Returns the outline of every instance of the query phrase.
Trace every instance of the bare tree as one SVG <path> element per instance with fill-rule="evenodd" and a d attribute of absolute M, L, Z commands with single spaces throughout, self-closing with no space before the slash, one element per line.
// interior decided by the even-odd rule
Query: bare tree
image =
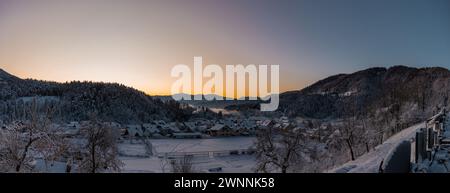
<path fill-rule="evenodd" d="M 102 123 L 97 119 L 93 115 L 89 126 L 83 129 L 83 133 L 84 133 L 87 140 L 85 148 L 84 156 L 79 168 L 81 172 L 96 173 L 106 171 L 120 171 L 120 169 L 123 164 L 118 158 L 117 137 L 117 131 L 107 125 Z"/>
<path fill-rule="evenodd" d="M 181 143 L 179 143 L 175 145 L 170 151 L 165 153 L 163 157 L 161 159 L 160 164 L 162 173 L 165 173 L 166 172 L 166 168 L 170 163 L 171 165 L 172 160 L 173 159 L 169 157 L 169 155 L 170 153 L 175 152 L 175 151 Z"/>
<path fill-rule="evenodd" d="M 49 162 L 51 166 L 56 161 L 63 157 L 63 155 L 67 152 L 68 148 L 68 144 L 64 138 L 58 135 L 50 135 L 51 137 L 44 140 L 39 140 L 36 142 L 35 149 L 33 149 L 41 155 L 45 165 L 45 169 L 47 172 L 49 164 Z M 58 130 L 54 130 L 54 132 L 59 131 L 59 128 Z"/>
<path fill-rule="evenodd" d="M 0 150 L 1 154 L 0 159 L 0 164 L 4 170 L 11 172 L 16 172 L 31 171 L 33 168 L 33 161 L 35 156 L 39 153 L 44 156 L 46 160 L 54 159 L 59 152 L 61 152 L 61 146 L 58 140 L 59 136 L 55 128 L 52 128 L 50 119 L 51 109 L 47 109 L 47 113 L 39 113 L 36 101 L 34 100 L 27 111 L 26 120 L 20 121 L 16 121 L 1 131 L 0 142 Z"/>
<path fill-rule="evenodd" d="M 277 129 L 271 127 L 261 132 L 257 135 L 256 148 L 257 161 L 256 172 L 270 172 L 270 170 L 278 170 L 283 173 L 287 173 L 290 168 L 299 160 L 301 156 L 300 152 L 303 145 L 301 144 L 302 140 L 302 136 L 300 132 L 297 131 L 291 127 L 284 129 Z"/>
<path fill-rule="evenodd" d="M 166 169 L 167 165 L 171 162 L 170 161 L 167 157 L 168 156 L 163 156 L 165 157 L 161 158 L 160 163 L 160 165 L 162 173 L 166 173 Z"/>
<path fill-rule="evenodd" d="M 368 153 L 375 144 L 377 140 L 376 137 L 377 137 L 377 133 L 376 129 L 373 128 L 373 121 L 370 119 L 372 118 L 361 118 L 360 121 L 360 123 L 362 131 L 359 133 L 363 134 L 360 136 L 361 142 L 364 145 L 366 153 Z"/>
<path fill-rule="evenodd" d="M 339 127 L 340 139 L 344 142 L 348 149 L 351 160 L 355 160 L 356 156 L 355 155 L 355 148 L 357 143 L 356 141 L 358 137 L 357 131 L 356 118 L 354 117 L 350 117 L 352 118 L 348 118 L 344 119 L 343 124 Z"/>
<path fill-rule="evenodd" d="M 192 155 L 186 155 L 182 157 L 184 158 L 171 160 L 172 172 L 175 173 L 193 173 L 193 165 L 192 161 L 193 157 Z"/>

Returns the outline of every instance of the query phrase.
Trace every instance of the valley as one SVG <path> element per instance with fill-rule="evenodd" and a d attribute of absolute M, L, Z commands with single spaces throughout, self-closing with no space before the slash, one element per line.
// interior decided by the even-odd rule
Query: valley
<path fill-rule="evenodd" d="M 111 83 L 77 82 L 59 83 L 18 78 L 4 71 L 0 72 L 0 99 L 1 136 L 0 151 L 5 158 L 2 169 L 6 171 L 23 170 L 35 172 L 109 172 L 117 171 L 128 172 L 246 172 L 324 172 L 351 161 L 379 152 L 379 145 L 387 143 L 392 137 L 412 129 L 404 129 L 420 123 L 443 108 L 447 108 L 450 80 L 450 72 L 443 68 L 414 68 L 403 66 L 396 66 L 389 68 L 372 68 L 349 74 L 342 74 L 329 77 L 299 91 L 291 91 L 280 94 L 280 108 L 274 112 L 259 112 L 259 101 L 175 101 L 169 96 L 152 96 L 123 85 Z M 104 154 L 95 154 L 107 169 L 92 168 L 87 156 L 93 153 L 90 149 L 96 140 L 107 142 Z M 8 151 L 13 147 L 24 147 L 28 140 L 32 142 L 31 148 L 17 151 L 26 153 L 24 159 L 16 160 L 21 164 L 13 167 L 15 162 Z M 103 139 L 91 138 L 101 131 Z M 41 146 L 46 141 L 52 141 L 52 146 Z M 25 137 L 31 132 L 38 136 L 30 138 Z M 352 164 L 342 170 L 354 169 Z M 49 136 L 41 142 L 41 135 Z M 277 161 L 288 160 L 282 163 Z"/>

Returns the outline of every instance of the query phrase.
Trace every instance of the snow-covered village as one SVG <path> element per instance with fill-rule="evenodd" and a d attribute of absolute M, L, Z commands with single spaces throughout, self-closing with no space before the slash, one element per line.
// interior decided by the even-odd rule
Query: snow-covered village
<path fill-rule="evenodd" d="M 226 116 L 220 112 L 216 119 L 194 118 L 184 122 L 170 122 L 162 120 L 156 120 L 141 124 L 120 124 L 116 122 L 102 122 L 96 119 L 84 121 L 73 121 L 65 123 L 59 123 L 45 122 L 46 117 L 41 117 L 30 120 L 13 121 L 2 126 L 1 132 L 5 150 L 11 145 L 15 147 L 20 144 L 17 138 L 9 138 L 13 135 L 18 135 L 31 144 L 29 149 L 17 149 L 17 153 L 25 153 L 25 159 L 16 161 L 14 155 L 8 160 L 3 160 L 5 164 L 21 163 L 15 166 L 16 171 L 41 172 L 97 172 L 101 171 L 118 172 L 146 172 L 153 173 L 176 172 L 213 172 L 250 173 L 256 171 L 256 155 L 257 135 L 266 130 L 286 130 L 290 128 L 299 131 L 305 128 L 305 124 L 312 124 L 311 122 L 295 121 L 286 117 L 272 118 L 261 116 L 253 116 L 243 120 L 241 116 Z M 325 138 L 327 134 L 326 128 L 313 128 L 309 130 L 304 129 L 303 137 L 318 138 Z M 86 170 L 81 169 L 85 156 L 97 156 L 99 168 L 91 170 L 93 166 Z M 108 145 L 105 150 L 99 150 L 95 153 L 85 147 L 94 146 Z M 37 107 L 36 97 L 23 104 L 31 109 Z M 203 114 L 204 106 L 196 109 L 192 115 Z M 105 139 L 91 132 L 97 128 L 99 133 L 106 134 Z M 47 97 L 41 97 L 41 103 L 45 103 Z M 91 137 L 100 137 L 91 142 Z M 95 144 L 105 142 L 106 139 L 108 144 Z M 102 163 L 107 169 L 100 168 Z M 30 127 L 44 127 L 39 129 Z M 179 170 L 175 169 L 179 165 Z"/>
<path fill-rule="evenodd" d="M 447 154 L 440 153 L 439 160 L 434 156 L 441 148 L 445 148 L 448 140 L 446 107 L 438 105 L 425 111 L 418 110 L 414 114 L 406 108 L 419 108 L 413 101 L 394 111 L 392 107 L 382 108 L 371 115 L 354 115 L 356 108 L 344 118 L 305 118 L 306 116 L 292 116 L 296 111 L 290 112 L 284 107 L 285 112 L 263 112 L 250 108 L 254 103 L 232 104 L 215 101 L 212 108 L 209 101 L 197 102 L 193 105 L 186 101 L 179 102 L 153 97 L 152 102 L 172 111 L 159 115 L 162 119 L 149 118 L 147 122 L 127 124 L 106 120 L 113 116 L 102 113 L 87 113 L 84 106 L 72 106 L 104 96 L 114 85 L 86 83 L 70 83 L 78 88 L 93 89 L 102 94 L 87 94 L 78 98 L 70 95 L 22 97 L 1 103 L 2 125 L 0 131 L 1 169 L 5 172 L 94 173 L 101 172 L 150 173 L 221 173 L 288 172 L 368 172 L 373 173 L 395 171 L 400 172 L 447 172 L 443 169 L 423 168 L 422 162 L 440 164 L 446 167 Z M 69 85 L 45 85 L 45 82 L 32 82 L 47 88 L 42 93 L 55 93 L 60 89 Z M 1 77 L 4 82 L 30 80 L 22 80 L 3 72 Z M 344 100 L 353 95 L 336 95 L 338 100 Z M 426 135 L 419 139 L 416 134 L 423 130 Z M 87 117 L 82 121 L 65 121 L 81 117 Z M 75 103 L 66 102 L 67 98 L 80 101 Z M 64 110 L 70 108 L 75 115 Z M 409 145 L 404 145 L 399 149 L 402 143 L 407 141 Z M 133 104 L 137 101 L 123 99 Z M 220 108 L 225 103 L 229 106 Z M 425 140 L 418 145 L 418 140 Z M 132 93 L 140 93 L 131 89 Z M 211 107 L 201 106 L 202 103 Z"/>

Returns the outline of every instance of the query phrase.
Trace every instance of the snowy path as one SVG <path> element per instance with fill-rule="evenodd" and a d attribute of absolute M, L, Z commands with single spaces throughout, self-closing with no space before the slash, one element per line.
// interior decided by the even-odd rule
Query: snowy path
<path fill-rule="evenodd" d="M 379 166 L 381 162 L 395 146 L 401 142 L 401 141 L 410 139 L 414 137 L 417 130 L 421 128 L 425 127 L 425 123 L 421 123 L 416 125 L 415 125 L 403 130 L 391 137 L 382 144 L 377 146 L 374 150 L 357 158 L 355 161 L 351 161 L 344 164 L 328 172 L 332 173 L 377 173 L 379 169 Z"/>

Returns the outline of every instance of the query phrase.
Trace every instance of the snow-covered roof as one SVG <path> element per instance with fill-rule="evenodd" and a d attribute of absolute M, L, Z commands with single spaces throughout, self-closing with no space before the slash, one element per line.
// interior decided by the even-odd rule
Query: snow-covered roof
<path fill-rule="evenodd" d="M 141 129 L 140 130 L 140 126 L 139 128 L 133 127 L 127 127 L 128 134 L 131 136 L 137 136 L 135 135 L 142 136 L 143 136 L 143 133 Z"/>

